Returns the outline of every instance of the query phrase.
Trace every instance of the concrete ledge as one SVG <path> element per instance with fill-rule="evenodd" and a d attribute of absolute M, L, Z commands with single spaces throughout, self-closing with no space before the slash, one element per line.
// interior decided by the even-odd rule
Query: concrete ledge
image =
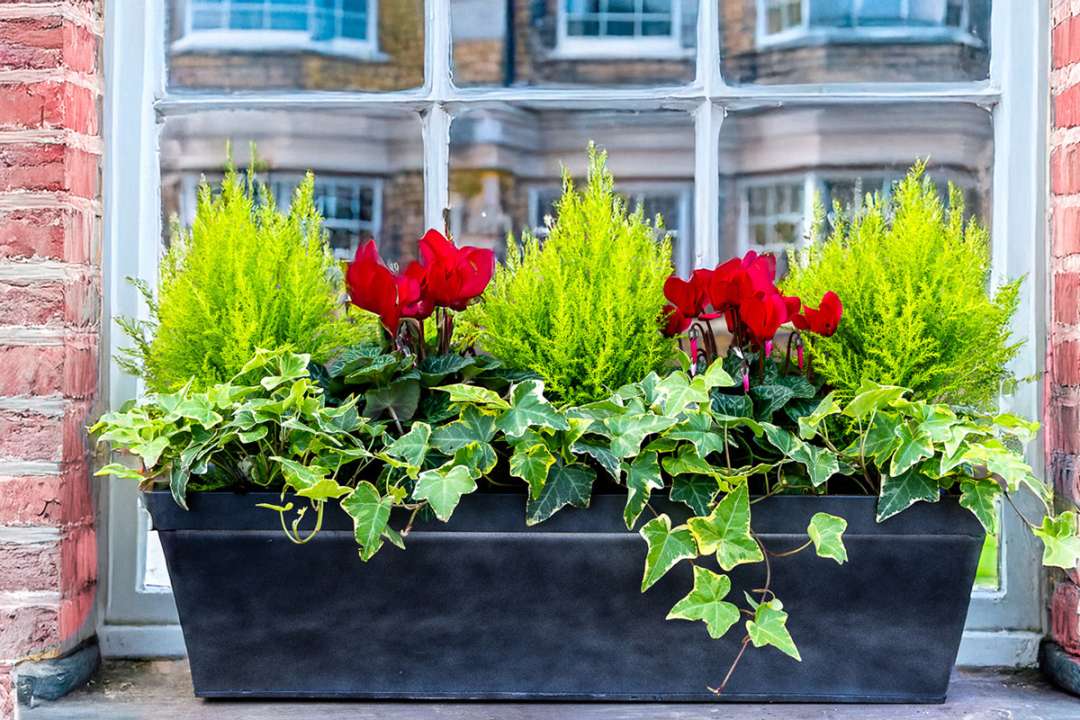
<path fill-rule="evenodd" d="M 15 668 L 14 681 L 19 705 L 25 707 L 34 707 L 40 701 L 55 701 L 77 688 L 86 684 L 100 664 L 100 654 L 96 643 L 90 643 L 64 657 L 42 661 L 22 663 Z"/>
<path fill-rule="evenodd" d="M 1040 665 L 1044 673 L 1059 687 L 1075 695 L 1080 696 L 1080 659 L 1070 655 L 1054 642 L 1047 640 L 1042 645 L 1040 655 Z"/>

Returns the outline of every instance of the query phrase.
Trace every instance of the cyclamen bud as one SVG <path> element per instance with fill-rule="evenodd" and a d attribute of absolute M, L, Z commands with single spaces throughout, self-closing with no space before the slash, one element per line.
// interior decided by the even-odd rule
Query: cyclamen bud
<path fill-rule="evenodd" d="M 743 375 L 742 381 L 744 393 L 749 393 L 750 383 L 749 372 L 750 371 L 746 370 Z"/>
<path fill-rule="evenodd" d="M 773 341 L 768 339 L 765 343 L 765 356 L 768 357 L 772 355 Z"/>
<path fill-rule="evenodd" d="M 797 347 L 797 356 L 798 366 L 801 371 L 804 365 L 804 350 L 801 342 Z"/>

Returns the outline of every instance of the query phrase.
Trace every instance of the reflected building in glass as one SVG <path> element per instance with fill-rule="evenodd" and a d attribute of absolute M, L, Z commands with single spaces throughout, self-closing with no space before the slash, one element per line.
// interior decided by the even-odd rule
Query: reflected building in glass
<path fill-rule="evenodd" d="M 916 158 L 929 158 L 934 177 L 959 183 L 977 213 L 986 210 L 994 139 L 988 111 L 960 104 L 882 106 L 857 104 L 846 107 L 784 106 L 730 111 L 720 129 L 721 258 L 751 249 L 779 251 L 802 242 L 815 197 L 857 204 L 863 192 L 886 192 Z M 452 228 L 460 241 L 502 249 L 505 236 L 530 227 L 541 234 L 559 192 L 562 166 L 580 180 L 590 139 L 606 148 L 622 194 L 650 215 L 661 213 L 674 237 L 675 261 L 684 272 L 692 264 L 695 149 L 692 118 L 684 112 L 557 111 L 525 102 L 487 104 L 456 115 L 451 125 L 450 190 Z M 310 167 L 317 173 L 319 199 L 337 254 L 348 258 L 362 238 L 375 237 L 388 259 L 410 260 L 423 227 L 423 179 L 420 125 L 413 115 L 292 112 L 207 113 L 171 119 L 162 134 L 165 207 L 189 219 L 198 175 L 219 173 L 225 144 L 231 138 L 238 163 L 246 162 L 248 141 L 257 141 L 261 168 L 278 203 L 286 204 L 299 174 Z M 169 81 L 173 91 L 397 91 L 424 84 L 423 0 L 176 0 L 169 9 Z M 728 84 L 910 83 L 982 80 L 988 76 L 989 0 L 700 0 L 717 3 L 721 73 Z M 461 88 L 674 86 L 694 82 L 699 0 L 451 0 L 453 82 Z"/>

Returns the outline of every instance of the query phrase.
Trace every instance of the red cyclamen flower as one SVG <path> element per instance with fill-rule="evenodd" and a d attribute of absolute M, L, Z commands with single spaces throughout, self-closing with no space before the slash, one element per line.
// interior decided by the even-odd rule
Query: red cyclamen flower
<path fill-rule="evenodd" d="M 401 315 L 401 306 L 399 302 L 399 281 L 380 259 L 374 240 L 366 240 L 358 249 L 354 260 L 349 266 L 346 276 L 346 281 L 350 298 L 352 303 L 379 316 L 383 324 L 391 334 L 396 334 Z"/>
<path fill-rule="evenodd" d="M 801 330 L 806 331 L 825 337 L 833 335 L 836 331 L 842 316 L 843 310 L 842 304 L 838 296 L 833 291 L 827 291 L 823 297 L 817 310 L 805 305 L 802 313 L 794 316 L 792 320 L 796 327 Z"/>
<path fill-rule="evenodd" d="M 464 310 L 469 301 L 483 293 L 491 279 L 494 271 L 495 257 L 493 251 L 469 246 L 458 248 L 438 231 L 430 229 L 420 241 L 421 264 L 425 273 L 424 297 L 435 306 L 442 306 L 457 310 Z"/>

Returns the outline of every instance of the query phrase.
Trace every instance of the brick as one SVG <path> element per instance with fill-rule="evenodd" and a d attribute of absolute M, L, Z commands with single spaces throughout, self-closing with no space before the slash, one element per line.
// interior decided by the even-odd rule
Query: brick
<path fill-rule="evenodd" d="M 50 542 L 34 543 L 12 543 L 0 544 L 0 591 L 59 591 L 61 580 L 61 548 L 59 540 Z"/>
<path fill-rule="evenodd" d="M 87 524 L 93 520 L 93 479 L 85 462 L 66 464 L 60 474 L 47 476 L 0 477 L 0 524 L 11 526 L 27 525 L 60 527 Z"/>
<path fill-rule="evenodd" d="M 1058 206 L 1053 209 L 1052 215 L 1051 252 L 1056 257 L 1063 257 L 1075 253 L 1080 253 L 1080 207 Z"/>
<path fill-rule="evenodd" d="M 1051 182 L 1051 189 L 1054 194 L 1061 195 L 1074 194 L 1080 192 L 1080 146 L 1073 144 L 1052 149 L 1050 160 Z"/>
<path fill-rule="evenodd" d="M 13 688 L 12 680 L 13 668 L 11 665 L 0 663 L 0 720 L 6 720 L 14 717 L 15 692 Z"/>
<path fill-rule="evenodd" d="M 97 260 L 96 218 L 90 213 L 72 208 L 43 208 L 0 212 L 0 259 L 39 259 L 66 260 L 73 263 L 85 263 Z"/>
<path fill-rule="evenodd" d="M 40 326 L 61 324 L 65 318 L 65 286 L 59 282 L 34 282 L 24 283 L 0 282 L 0 325 L 13 325 Z"/>
<path fill-rule="evenodd" d="M 1080 454 L 1080 408 L 1074 405 L 1064 405 L 1053 403 L 1047 407 L 1047 447 L 1054 450 L 1070 455 Z"/>
<path fill-rule="evenodd" d="M 1076 85 L 1055 96 L 1053 101 L 1054 115 L 1054 126 L 1058 128 L 1068 128 L 1080 125 L 1080 85 Z"/>
<path fill-rule="evenodd" d="M 1055 27 L 1052 32 L 1052 65 L 1056 70 L 1080 61 L 1080 19 L 1073 17 L 1064 21 Z"/>
<path fill-rule="evenodd" d="M 87 135 L 97 135 L 100 131 L 98 100 L 94 92 L 85 87 L 63 82 L 40 82 L 42 83 L 0 84 L 0 129 L 42 129 L 63 128 Z"/>
<path fill-rule="evenodd" d="M 65 599 L 76 598 L 95 585 L 97 574 L 97 554 L 96 535 L 92 526 L 75 526 L 68 531 L 59 545 L 60 567 L 60 583 L 58 588 Z"/>
<path fill-rule="evenodd" d="M 1080 587 L 1069 581 L 1062 581 L 1057 584 L 1051 599 L 1051 637 L 1068 653 L 1074 655 L 1080 655 Z"/>
<path fill-rule="evenodd" d="M 94 586 L 89 586 L 74 595 L 64 597 L 61 603 L 59 615 L 59 633 L 63 649 L 67 650 L 73 647 L 83 640 L 93 635 L 94 631 L 96 590 Z"/>
<path fill-rule="evenodd" d="M 14 18 L 0 20 L 0 69 L 47 69 L 64 67 L 79 72 L 93 72 L 97 70 L 98 38 L 86 28 L 64 20 L 59 16 L 50 17 Z"/>
<path fill-rule="evenodd" d="M 65 376 L 65 348 L 57 346 L 0 346 L 0 396 L 37 395 L 50 395 L 60 393 L 64 390 Z"/>
<path fill-rule="evenodd" d="M 25 461 L 60 461 L 64 453 L 64 447 L 60 440 L 64 436 L 65 419 L 29 412 L 0 411 L 0 458 Z"/>
<path fill-rule="evenodd" d="M 1080 385 L 1080 341 L 1071 340 L 1057 343 L 1054 347 L 1054 380 L 1063 385 Z"/>
<path fill-rule="evenodd" d="M 0 145 L 0 191 L 32 190 L 37 191 L 67 192 L 91 199 L 97 195 L 99 183 L 99 158 L 80 149 L 58 144 L 13 143 Z"/>
<path fill-rule="evenodd" d="M 63 353 L 63 372 L 61 380 L 61 391 L 66 397 L 87 398 L 93 395 L 97 388 L 99 370 L 98 339 L 96 335 L 76 336 L 65 341 Z"/>
<path fill-rule="evenodd" d="M 59 648 L 61 642 L 59 616 L 60 612 L 59 603 L 56 607 L 39 605 L 7 607 L 0 607 L 0 661 L 25 657 L 34 654 L 54 652 Z"/>
<path fill-rule="evenodd" d="M 1064 325 L 1073 326 L 1080 325 L 1080 272 L 1065 272 L 1059 271 L 1054 273 L 1053 300 L 1053 321 Z"/>

